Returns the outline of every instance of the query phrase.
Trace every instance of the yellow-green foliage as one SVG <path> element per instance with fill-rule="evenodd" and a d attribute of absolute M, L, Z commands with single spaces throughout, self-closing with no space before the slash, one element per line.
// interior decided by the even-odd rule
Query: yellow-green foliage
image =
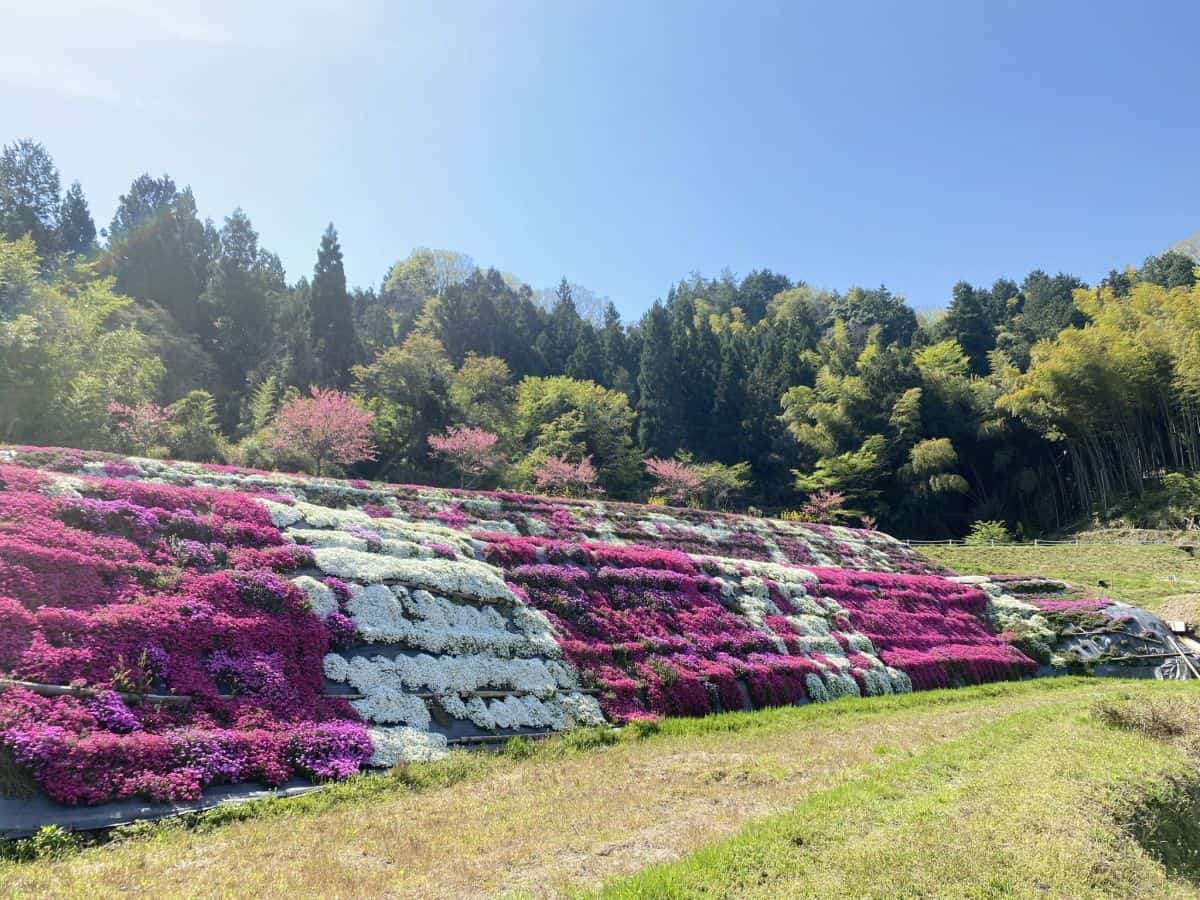
<path fill-rule="evenodd" d="M 114 402 L 134 405 L 152 400 L 165 372 L 162 362 L 147 349 L 143 335 L 134 326 L 110 327 L 111 317 L 132 302 L 114 291 L 114 279 L 98 275 L 92 263 L 77 261 L 63 267 L 51 282 L 27 279 L 33 259 L 26 241 L 0 241 L 0 268 L 5 268 L 5 297 L 16 302 L 8 317 L 0 315 L 0 422 L 4 422 L 8 440 L 105 447 L 109 405 Z"/>

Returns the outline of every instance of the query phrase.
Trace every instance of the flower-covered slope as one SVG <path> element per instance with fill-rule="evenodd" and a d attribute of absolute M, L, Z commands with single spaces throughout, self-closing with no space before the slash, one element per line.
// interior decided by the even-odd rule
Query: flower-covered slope
<path fill-rule="evenodd" d="M 32 778 L 53 798 L 64 803 L 92 803 L 137 795 L 160 799 L 195 798 L 210 784 L 342 777 L 363 767 L 436 756 L 452 743 L 672 714 L 685 715 L 978 682 L 1029 674 L 1037 665 L 987 624 L 988 593 L 945 576 L 887 535 L 695 511 L 322 479 L 50 449 L 0 448 L 0 764 Z"/>

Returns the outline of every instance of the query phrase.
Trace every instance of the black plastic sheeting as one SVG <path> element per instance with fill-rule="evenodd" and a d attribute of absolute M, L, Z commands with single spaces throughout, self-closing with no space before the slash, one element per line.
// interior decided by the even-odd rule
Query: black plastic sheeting
<path fill-rule="evenodd" d="M 54 824 L 75 831 L 101 830 L 144 820 L 155 820 L 251 800 L 297 796 L 321 789 L 318 785 L 299 779 L 294 779 L 277 789 L 267 789 L 255 784 L 225 785 L 208 788 L 200 800 L 170 803 L 159 803 L 136 799 L 91 806 L 67 806 L 59 804 L 40 794 L 28 799 L 20 799 L 0 796 L 0 840 L 30 836 L 44 825 Z"/>
<path fill-rule="evenodd" d="M 1193 677 L 1177 649 L 1187 654 L 1193 665 L 1200 669 L 1200 663 L 1193 640 L 1174 634 L 1163 620 L 1145 609 L 1122 605 L 1113 605 L 1102 610 L 1119 629 L 1111 633 L 1074 636 L 1067 633 L 1055 648 L 1057 653 L 1072 653 L 1081 663 L 1093 665 L 1093 675 L 1110 677 L 1136 677 L 1172 680 Z M 1156 654 L 1157 659 L 1138 659 L 1112 660 L 1113 657 L 1125 657 Z"/>

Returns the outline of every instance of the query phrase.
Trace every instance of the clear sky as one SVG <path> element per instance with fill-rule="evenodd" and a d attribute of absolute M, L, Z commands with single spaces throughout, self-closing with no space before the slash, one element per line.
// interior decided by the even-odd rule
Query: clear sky
<path fill-rule="evenodd" d="M 636 315 L 686 273 L 768 267 L 828 288 L 885 284 L 919 307 L 942 306 L 959 278 L 983 284 L 1039 267 L 1095 280 L 1116 264 L 1135 263 L 1200 229 L 1199 3 L 1087 2 L 614 2 L 255 2 L 0 0 L 0 142 L 31 135 L 47 144 L 65 179 L 82 181 L 99 227 L 109 222 L 118 195 L 144 170 L 193 186 L 202 214 L 218 221 L 240 204 L 293 278 L 311 271 L 321 231 L 331 219 L 340 231 L 351 283 L 377 284 L 391 262 L 420 245 L 460 250 L 543 288 L 565 274 Z"/>

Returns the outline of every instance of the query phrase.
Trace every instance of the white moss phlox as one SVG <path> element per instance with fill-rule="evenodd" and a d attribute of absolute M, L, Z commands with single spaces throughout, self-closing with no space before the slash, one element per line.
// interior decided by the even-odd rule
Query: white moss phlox
<path fill-rule="evenodd" d="M 306 595 L 310 609 L 319 617 L 323 618 L 338 609 L 338 602 L 337 597 L 333 590 L 320 581 L 309 576 L 300 576 L 291 580 Z"/>
<path fill-rule="evenodd" d="M 428 762 L 445 757 L 448 753 L 447 740 L 445 736 L 409 727 L 375 727 L 367 729 L 374 748 L 374 754 L 371 760 L 371 765 L 377 767 L 390 767 L 402 762 Z"/>
<path fill-rule="evenodd" d="M 498 570 L 487 564 L 469 560 L 423 559 L 419 560 L 405 559 L 335 547 L 315 548 L 313 553 L 317 566 L 327 574 L 364 583 L 395 582 L 444 594 L 452 594 L 490 601 L 508 600 L 512 598 Z"/>

